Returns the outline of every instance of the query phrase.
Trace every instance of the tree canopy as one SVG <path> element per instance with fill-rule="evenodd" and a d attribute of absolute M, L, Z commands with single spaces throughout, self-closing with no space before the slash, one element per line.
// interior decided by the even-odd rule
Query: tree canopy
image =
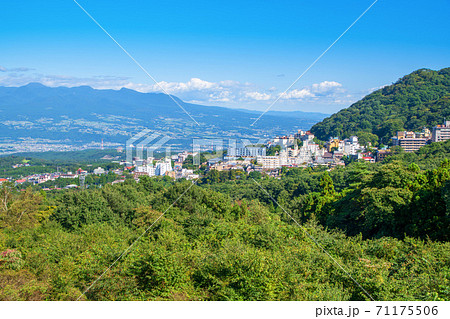
<path fill-rule="evenodd" d="M 283 170 L 279 179 L 269 177 L 264 174 L 248 174 L 242 171 L 208 173 L 194 185 L 189 181 L 142 177 L 139 183 L 131 179 L 119 184 L 83 190 L 65 190 L 49 193 L 27 189 L 22 191 L 7 183 L 0 185 L 0 300 L 73 300 L 79 297 L 88 300 L 367 300 L 368 296 L 310 239 L 309 234 L 377 300 L 449 300 L 450 247 L 448 242 L 450 209 L 450 141 L 425 147 L 412 157 L 401 153 L 387 158 L 384 163 L 371 164 L 354 161 L 344 168 L 293 168 Z M 114 266 L 82 296 L 80 295 L 114 262 Z M 431 157 L 443 159 L 438 162 L 430 161 Z"/>

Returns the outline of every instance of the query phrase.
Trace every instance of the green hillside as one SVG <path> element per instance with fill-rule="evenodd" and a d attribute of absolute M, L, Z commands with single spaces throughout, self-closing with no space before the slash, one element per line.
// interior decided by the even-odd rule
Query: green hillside
<path fill-rule="evenodd" d="M 96 188 L 46 193 L 31 190 L 20 191 L 5 183 L 0 186 L 0 300 L 188 300 L 369 300 L 369 296 L 334 263 L 342 264 L 348 272 L 376 300 L 449 300 L 450 245 L 448 241 L 450 201 L 450 163 L 447 159 L 437 169 L 427 170 L 401 162 L 382 164 L 357 163 L 331 171 L 292 168 L 278 179 L 262 176 L 254 180 L 242 170 L 238 179 L 235 173 L 222 171 L 217 182 L 210 176 L 198 181 L 198 186 L 185 181 L 176 181 L 165 178 L 142 178 L 138 184 L 131 179 L 123 183 Z M 331 256 L 324 254 L 310 237 L 314 238 Z M 300 224 L 301 228 L 287 216 L 284 209 Z M 109 267 L 109 271 L 99 277 Z"/>
<path fill-rule="evenodd" d="M 426 69 L 421 69 L 403 77 L 394 84 L 375 91 L 349 107 L 327 118 L 313 126 L 311 130 L 318 138 L 325 140 L 332 136 L 337 136 L 343 138 L 363 132 L 367 132 L 377 135 L 381 142 L 386 144 L 397 130 L 418 130 L 424 126 L 431 127 L 437 124 L 441 124 L 444 118 L 450 116 L 450 68 L 445 68 L 438 71 Z"/>

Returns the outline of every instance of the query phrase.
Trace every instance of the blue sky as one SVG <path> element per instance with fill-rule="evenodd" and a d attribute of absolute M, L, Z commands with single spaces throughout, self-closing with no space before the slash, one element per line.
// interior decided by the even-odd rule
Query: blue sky
<path fill-rule="evenodd" d="M 168 92 L 188 101 L 206 105 L 215 105 L 263 110 L 301 74 L 373 1 L 234 1 L 128 1 L 79 0 L 80 4 L 124 47 L 131 53 Z M 396 81 L 400 77 L 419 68 L 438 69 L 449 66 L 450 50 L 450 26 L 448 19 L 450 4 L 448 0 L 424 1 L 397 1 L 379 0 L 293 88 L 287 95 L 273 106 L 272 110 L 293 110 L 331 113 L 348 106 L 372 90 Z M 159 87 L 122 52 L 110 38 L 99 29 L 72 0 L 14 1 L 3 3 L 0 13 L 0 86 L 18 86 L 33 81 L 52 86 L 90 85 L 97 88 L 119 88 L 124 86 L 146 92 L 160 91 Z"/>

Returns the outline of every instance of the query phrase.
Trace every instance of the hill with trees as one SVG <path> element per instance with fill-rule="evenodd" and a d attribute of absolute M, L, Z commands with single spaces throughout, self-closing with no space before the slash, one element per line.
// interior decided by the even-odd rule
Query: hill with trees
<path fill-rule="evenodd" d="M 386 86 L 372 93 L 350 106 L 314 125 L 311 130 L 319 139 L 326 140 L 330 137 L 339 137 L 344 138 L 354 135 L 363 136 L 368 139 L 375 137 L 380 143 L 387 144 L 393 135 L 399 130 L 419 130 L 425 126 L 429 128 L 443 122 L 444 118 L 450 118 L 450 68 L 445 68 L 438 71 L 426 69 L 420 69 L 405 76 L 392 85 Z"/>

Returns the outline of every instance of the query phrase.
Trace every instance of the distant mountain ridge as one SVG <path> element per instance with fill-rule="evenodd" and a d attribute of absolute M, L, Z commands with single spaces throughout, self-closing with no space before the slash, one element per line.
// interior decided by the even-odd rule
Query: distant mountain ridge
<path fill-rule="evenodd" d="M 358 134 L 358 132 L 367 132 L 377 135 L 381 142 L 385 143 L 399 130 L 419 130 L 424 126 L 431 127 L 441 123 L 446 118 L 450 118 L 450 68 L 445 68 L 438 71 L 426 69 L 419 69 L 403 77 L 393 84 L 373 92 L 349 107 L 334 114 L 313 126 L 311 130 L 317 137 L 323 140 L 336 136 L 343 138 Z"/>
<path fill-rule="evenodd" d="M 48 87 L 38 83 L 31 83 L 21 87 L 0 87 L 0 153 L 18 140 L 28 143 L 35 141 L 42 144 L 42 140 L 52 140 L 48 143 L 83 144 L 102 141 L 114 144 L 123 144 L 129 137 L 145 128 L 170 136 L 176 145 L 186 145 L 192 142 L 192 138 L 199 137 L 205 138 L 209 137 L 226 139 L 233 138 L 267 138 L 277 134 L 292 133 L 299 129 L 307 129 L 327 116 L 325 114 L 296 112 L 269 112 L 262 117 L 255 126 L 249 126 L 262 113 L 255 111 L 241 110 L 215 106 L 206 106 L 187 103 L 176 97 L 172 96 L 201 126 L 197 126 L 190 118 L 168 95 L 160 93 L 143 93 L 124 88 L 117 90 L 98 90 L 88 86 L 72 87 Z M 34 149 L 25 149 L 22 151 L 37 151 Z"/>
<path fill-rule="evenodd" d="M 50 108 L 54 105 L 58 107 L 54 112 L 65 113 L 69 113 L 95 110 L 97 112 L 113 112 L 117 114 L 130 114 L 123 109 L 129 107 L 134 111 L 154 112 L 156 116 L 163 111 L 185 114 L 171 98 L 175 99 L 180 105 L 185 106 L 196 116 L 202 116 L 196 113 L 202 112 L 211 113 L 235 113 L 256 114 L 261 115 L 261 111 L 242 109 L 238 109 L 215 106 L 208 106 L 186 103 L 177 97 L 172 95 L 172 98 L 167 95 L 162 93 L 144 93 L 125 88 L 119 90 L 105 89 L 95 89 L 89 86 L 67 87 L 62 86 L 58 87 L 48 87 L 42 84 L 33 82 L 21 87 L 4 87 L 0 86 L 0 111 L 13 114 L 17 111 L 33 112 L 38 107 Z M 304 118 L 315 118 L 327 116 L 327 114 L 315 112 L 309 112 L 295 111 L 291 112 L 275 111 L 270 111 L 265 114 L 269 116 Z"/>

